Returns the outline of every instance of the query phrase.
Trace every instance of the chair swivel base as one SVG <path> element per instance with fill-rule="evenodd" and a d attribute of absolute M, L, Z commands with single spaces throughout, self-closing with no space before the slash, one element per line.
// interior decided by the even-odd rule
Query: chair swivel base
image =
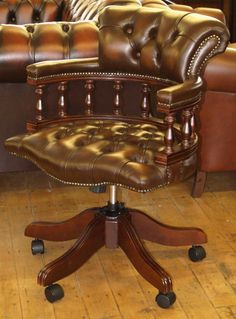
<path fill-rule="evenodd" d="M 200 228 L 182 228 L 165 225 L 153 219 L 139 210 L 129 208 L 125 208 L 123 204 L 119 202 L 112 204 L 109 201 L 107 206 L 90 208 L 70 219 L 59 223 L 47 222 L 34 222 L 27 226 L 24 235 L 38 239 L 32 245 L 32 252 L 44 253 L 42 240 L 57 241 L 63 241 L 76 239 L 75 243 L 68 251 L 58 258 L 46 265 L 38 274 L 38 283 L 43 286 L 48 286 L 45 290 L 46 297 L 51 302 L 61 299 L 64 295 L 62 288 L 55 282 L 71 274 L 84 264 L 96 251 L 104 245 L 108 248 L 113 249 L 120 247 L 125 253 L 139 273 L 149 282 L 160 291 L 155 300 L 160 307 L 167 308 L 176 301 L 175 295 L 173 291 L 171 277 L 152 257 L 145 248 L 141 240 L 147 240 L 161 244 L 174 246 L 189 245 L 194 245 L 189 251 L 189 257 L 194 261 L 202 260 L 205 256 L 205 252 L 202 246 L 196 246 L 207 241 L 206 235 Z"/>

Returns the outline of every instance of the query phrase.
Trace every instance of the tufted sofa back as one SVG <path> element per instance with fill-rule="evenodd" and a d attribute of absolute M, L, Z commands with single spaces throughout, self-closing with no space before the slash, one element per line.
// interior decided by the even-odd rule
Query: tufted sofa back
<path fill-rule="evenodd" d="M 100 63 L 103 70 L 112 71 L 112 70 L 135 73 L 152 74 L 156 76 L 160 74 L 166 78 L 171 79 L 177 82 L 182 82 L 193 75 L 197 75 L 206 61 L 215 54 L 216 50 L 223 51 L 225 47 L 225 43 L 221 42 L 222 35 L 225 34 L 225 40 L 227 43 L 227 37 L 223 23 L 214 19 L 205 16 L 192 13 L 161 9 L 155 9 L 131 6 L 121 7 L 112 6 L 105 9 L 99 18 L 99 51 Z"/>
<path fill-rule="evenodd" d="M 222 11 L 214 8 L 198 8 L 194 9 L 190 6 L 174 4 L 167 0 L 91 0 L 0 0 L 0 24 L 13 24 L 22 25 L 32 23 L 60 21 L 72 21 L 97 20 L 99 14 L 103 8 L 109 5 L 123 5 L 132 4 L 141 5 L 146 7 L 172 9 L 182 11 L 195 12 L 204 14 L 215 17 L 225 23 L 225 17 Z"/>
<path fill-rule="evenodd" d="M 105 6 L 112 5 L 141 4 L 140 0 L 0 0 L 0 24 L 13 24 L 22 25 L 32 23 L 60 21 L 68 21 L 73 22 L 75 21 L 96 20 L 100 12 Z"/>
<path fill-rule="evenodd" d="M 15 24 L 22 25 L 28 23 L 46 22 L 53 21 L 57 21 L 61 19 L 62 12 L 63 8 L 63 0 L 0 0 L 0 24 Z"/>
<path fill-rule="evenodd" d="M 14 24 L 20 23 L 24 25 L 12 25 L 0 24 L 0 82 L 25 82 L 26 78 L 26 66 L 35 62 L 50 60 L 69 59 L 85 57 L 98 57 L 98 27 L 95 21 L 91 21 L 91 19 L 96 20 L 104 8 L 109 4 L 124 4 L 121 7 L 120 16 L 116 16 L 111 12 L 111 18 L 103 18 L 104 24 L 110 24 L 114 20 L 118 27 L 122 27 L 129 18 L 131 22 L 137 9 L 143 8 L 138 0 L 17 0 L 0 0 L 0 22 L 5 23 L 10 22 L 10 17 L 14 20 Z M 129 52 L 124 52 L 120 51 L 121 56 L 128 57 L 131 62 L 129 67 L 135 68 L 139 60 L 140 53 L 143 67 L 150 69 L 157 63 L 151 55 L 159 54 L 158 61 L 161 53 L 161 65 L 165 65 L 165 70 L 170 74 L 175 66 L 182 72 L 181 79 L 186 77 L 185 71 L 190 62 L 186 60 L 186 56 L 182 55 L 183 48 L 181 48 L 181 34 L 178 35 L 178 39 L 173 40 L 177 33 L 174 35 L 170 25 L 168 29 L 162 29 L 163 22 L 153 17 L 149 10 L 164 10 L 168 11 L 165 16 L 167 18 L 174 11 L 166 4 L 161 0 L 143 0 L 142 4 L 145 9 L 147 20 L 138 18 L 133 31 L 124 41 L 133 45 L 133 51 L 129 46 Z M 158 41 L 162 42 L 162 38 L 169 49 L 165 51 L 165 56 L 161 52 L 163 48 L 155 46 L 151 49 L 140 50 L 147 41 L 150 48 L 152 42 L 150 38 L 155 36 L 155 28 L 158 29 Z M 179 52 L 180 60 L 179 64 L 174 66 L 172 60 L 167 56 L 174 47 L 172 49 L 173 43 Z M 184 17 L 183 21 L 180 20 L 176 32 L 183 31 L 185 22 L 192 17 L 194 20 L 195 15 L 188 16 L 186 12 L 180 11 L 181 17 Z M 201 63 L 200 55 L 197 54 L 189 72 L 193 72 L 197 65 L 197 61 Z M 47 23 L 25 23 L 32 20 L 37 21 L 52 21 Z M 213 46 L 216 45 L 216 37 L 213 37 L 211 42 Z M 145 33 L 142 30 L 142 23 L 149 31 Z M 134 12 L 132 13 L 129 4 L 132 4 Z M 86 21 L 72 22 L 77 19 Z M 15 14 L 10 15 L 10 8 Z M 65 21 L 53 21 L 57 19 Z M 139 42 L 141 38 L 143 42 Z M 109 63 L 113 64 L 113 60 Z M 189 44 L 191 47 L 191 40 Z"/>
<path fill-rule="evenodd" d="M 67 21 L 78 21 L 93 20 L 97 21 L 99 15 L 102 10 L 103 9 L 107 6 L 112 5 L 118 5 L 120 6 L 133 4 L 131 5 L 137 5 L 141 6 L 141 2 L 138 0 L 82 0 L 84 1 L 78 0 L 71 0 L 66 2 L 65 7 L 63 11 L 62 20 Z"/>

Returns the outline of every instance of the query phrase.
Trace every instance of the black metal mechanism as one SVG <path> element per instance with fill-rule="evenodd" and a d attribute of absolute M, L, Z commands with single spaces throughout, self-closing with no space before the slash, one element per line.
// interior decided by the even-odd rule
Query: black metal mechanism
<path fill-rule="evenodd" d="M 119 215 L 124 214 L 128 212 L 129 211 L 125 208 L 124 203 L 120 202 L 117 201 L 115 204 L 108 202 L 108 204 L 100 209 L 100 212 L 104 215 L 109 218 L 117 218 Z"/>
<path fill-rule="evenodd" d="M 125 208 L 124 203 L 118 201 L 117 198 L 117 186 L 113 185 L 110 185 L 109 188 L 109 199 L 108 204 L 100 209 L 100 212 L 109 218 L 116 218 L 120 215 L 128 212 L 129 211 Z"/>

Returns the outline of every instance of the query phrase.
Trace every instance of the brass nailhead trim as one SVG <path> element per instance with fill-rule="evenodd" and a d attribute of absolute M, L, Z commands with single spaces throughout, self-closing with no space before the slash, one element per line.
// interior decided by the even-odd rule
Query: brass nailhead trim
<path fill-rule="evenodd" d="M 55 74 L 39 77 L 37 77 L 37 75 L 28 74 L 28 79 L 41 81 L 40 80 L 54 79 L 66 76 L 67 77 L 72 77 L 79 76 L 83 77 L 92 76 L 99 76 L 104 77 L 102 76 L 119 77 L 128 77 L 141 79 L 145 80 L 146 79 L 151 80 L 160 81 L 165 83 L 176 84 L 177 82 L 167 79 L 154 76 L 138 74 L 129 73 L 117 72 L 68 72 L 70 73 L 65 73 Z"/>
<path fill-rule="evenodd" d="M 215 50 L 220 46 L 221 42 L 221 40 L 219 36 L 215 35 L 210 35 L 212 36 L 209 36 L 201 42 L 197 50 L 191 60 L 188 68 L 187 75 L 189 76 L 191 75 L 193 66 L 195 61 L 201 50 L 205 44 L 208 40 L 213 38 L 217 39 L 217 43 L 214 47 L 205 58 L 201 64 L 199 68 L 198 74 L 199 74 L 203 66 L 209 59 L 214 53 Z"/>

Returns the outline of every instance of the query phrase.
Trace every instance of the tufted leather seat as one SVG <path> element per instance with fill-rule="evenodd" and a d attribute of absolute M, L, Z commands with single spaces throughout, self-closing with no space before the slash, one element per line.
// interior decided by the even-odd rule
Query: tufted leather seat
<path fill-rule="evenodd" d="M 164 142 L 164 131 L 156 125 L 145 123 L 140 123 L 140 119 L 129 123 L 125 121 L 97 119 L 93 120 L 79 120 L 58 125 L 49 126 L 34 134 L 30 134 L 13 140 L 8 140 L 8 150 L 16 153 L 21 156 L 31 160 L 48 174 L 66 183 L 86 186 L 108 184 L 114 184 L 134 190 L 143 192 L 165 185 L 176 179 L 181 180 L 189 176 L 195 171 L 196 161 L 196 155 L 193 155 L 183 161 L 171 165 L 167 167 L 157 163 L 156 158 L 156 153 L 163 148 Z M 176 134 L 173 148 L 180 142 L 180 137 Z"/>

